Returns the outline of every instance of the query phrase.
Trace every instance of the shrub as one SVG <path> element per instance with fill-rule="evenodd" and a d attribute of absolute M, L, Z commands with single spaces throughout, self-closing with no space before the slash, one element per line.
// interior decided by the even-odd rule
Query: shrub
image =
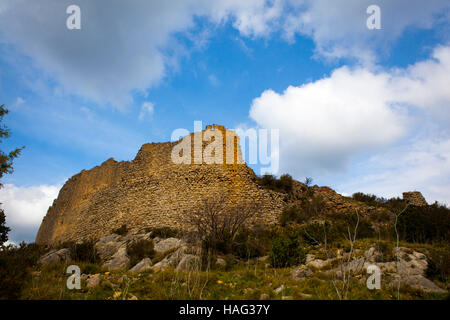
<path fill-rule="evenodd" d="M 377 250 L 379 254 L 376 259 L 376 262 L 387 262 L 395 260 L 394 247 L 394 242 L 390 241 L 378 241 L 377 244 Z"/>
<path fill-rule="evenodd" d="M 292 206 L 290 207 L 285 207 L 279 217 L 279 221 L 282 226 L 285 226 L 291 222 L 299 223 L 303 222 L 301 209 L 297 206 Z"/>
<path fill-rule="evenodd" d="M 127 226 L 124 223 L 122 226 L 114 230 L 113 229 L 113 233 L 118 234 L 116 235 L 120 235 L 122 236 L 127 234 L 128 232 Z"/>
<path fill-rule="evenodd" d="M 152 233 L 151 237 L 154 238 L 156 237 L 163 238 L 177 237 L 179 234 L 179 230 L 173 229 L 169 227 L 162 227 L 158 228 L 150 229 L 148 230 L 153 232 Z"/>
<path fill-rule="evenodd" d="M 287 174 L 282 174 L 284 175 L 281 175 L 279 180 L 277 180 L 276 184 L 278 189 L 282 190 L 285 192 L 289 193 L 292 191 L 293 187 L 293 179 L 291 175 Z"/>
<path fill-rule="evenodd" d="M 411 206 L 398 218 L 398 229 L 400 238 L 408 242 L 418 243 L 449 242 L 450 240 L 450 209 L 442 205 L 435 203 L 436 204 L 421 207 Z"/>
<path fill-rule="evenodd" d="M 95 241 L 86 241 L 81 243 L 68 242 L 62 243 L 59 247 L 63 248 L 67 248 L 70 250 L 71 258 L 75 261 L 82 262 L 95 263 L 99 263 L 100 259 L 95 249 Z"/>
<path fill-rule="evenodd" d="M 219 252 L 226 254 L 232 252 L 233 245 L 239 232 L 242 231 L 248 221 L 260 214 L 260 204 L 252 202 L 243 202 L 235 204 L 231 206 L 227 204 L 228 200 L 227 195 L 221 195 L 217 197 L 205 199 L 198 207 L 185 215 L 186 224 L 191 225 L 194 229 L 198 238 L 202 243 L 203 251 L 213 255 Z"/>
<path fill-rule="evenodd" d="M 148 257 L 152 257 L 154 254 L 154 245 L 152 240 L 148 240 L 143 239 L 135 241 L 134 241 L 127 244 L 127 253 L 129 257 L 130 261 L 130 265 L 133 266 L 135 265 L 143 259 Z"/>
<path fill-rule="evenodd" d="M 285 207 L 282 212 L 279 218 L 280 224 L 284 226 L 291 222 L 296 223 L 303 223 L 307 221 L 312 218 L 316 217 L 320 215 L 324 212 L 325 202 L 321 196 L 312 196 L 309 198 L 304 198 L 299 207 L 295 205 L 290 207 Z"/>
<path fill-rule="evenodd" d="M 335 214 L 335 219 L 331 222 L 326 221 L 322 223 L 316 222 L 308 224 L 300 229 L 304 241 L 312 245 L 318 245 L 326 242 L 330 244 L 344 239 L 348 239 L 349 230 L 352 237 L 355 231 L 356 224 L 358 221 L 358 226 L 356 232 L 356 238 L 370 238 L 374 236 L 375 232 L 371 224 L 367 220 L 360 217 L 359 222 L 357 216 L 345 214 L 343 215 Z"/>
<path fill-rule="evenodd" d="M 292 176 L 288 174 L 284 174 L 280 176 L 280 179 L 278 179 L 273 175 L 269 174 L 265 174 L 261 177 L 257 179 L 258 184 L 266 188 L 271 189 L 275 191 L 287 193 L 291 192 L 293 188 L 293 180 Z"/>
<path fill-rule="evenodd" d="M 378 199 L 376 195 L 370 194 L 365 194 L 361 192 L 357 192 L 352 195 L 352 198 L 357 201 L 363 202 L 371 204 L 371 203 L 375 203 L 376 205 L 377 199 Z"/>
<path fill-rule="evenodd" d="M 450 246 L 447 245 L 441 248 L 433 248 L 428 255 L 427 258 L 428 265 L 426 271 L 426 276 L 433 280 L 438 280 L 442 282 L 448 282 L 450 279 Z"/>
<path fill-rule="evenodd" d="M 36 244 L 27 244 L 23 242 L 17 247 L 11 246 L 3 247 L 0 251 L 0 299 L 20 299 L 22 289 L 27 282 L 31 280 L 31 272 L 34 267 L 36 267 L 38 259 L 44 252 L 44 248 Z"/>
<path fill-rule="evenodd" d="M 272 266 L 277 267 L 287 267 L 304 263 L 306 258 L 306 254 L 303 245 L 297 232 L 291 230 L 287 233 L 281 234 L 273 240 L 272 245 L 271 251 L 269 255 Z"/>
<path fill-rule="evenodd" d="M 232 253 L 236 256 L 242 258 L 251 258 L 263 256 L 270 250 L 271 242 L 271 237 L 270 231 L 264 228 L 260 227 L 255 227 L 251 229 L 243 228 L 237 235 L 233 243 L 232 248 Z"/>

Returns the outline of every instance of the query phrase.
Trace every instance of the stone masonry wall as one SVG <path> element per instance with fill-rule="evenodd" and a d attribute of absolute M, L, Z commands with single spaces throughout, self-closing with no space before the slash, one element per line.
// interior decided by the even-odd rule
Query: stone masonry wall
<path fill-rule="evenodd" d="M 111 158 L 100 165 L 90 170 L 84 170 L 69 179 L 62 188 L 58 196 L 44 218 L 37 235 L 36 242 L 50 244 L 66 241 L 79 241 L 98 238 L 125 224 L 132 233 L 148 227 L 168 227 L 185 229 L 184 215 L 205 199 L 226 192 L 234 202 L 252 200 L 262 204 L 262 217 L 258 223 L 274 224 L 283 207 L 283 195 L 260 187 L 255 182 L 255 174 L 242 160 L 238 137 L 234 139 L 233 151 L 235 162 L 230 164 L 214 164 L 207 164 L 203 161 L 199 164 L 176 164 L 171 161 L 171 154 L 174 146 L 183 141 L 163 143 L 143 144 L 134 160 L 118 162 Z M 212 131 L 217 130 L 223 133 L 235 134 L 221 126 L 208 127 L 199 134 L 203 137 L 210 136 Z M 193 143 L 195 137 L 194 133 L 183 139 L 189 139 Z M 192 143 L 191 159 L 194 159 L 195 148 Z M 202 142 L 202 150 L 208 146 L 210 142 Z M 225 159 L 227 143 L 223 141 Z"/>

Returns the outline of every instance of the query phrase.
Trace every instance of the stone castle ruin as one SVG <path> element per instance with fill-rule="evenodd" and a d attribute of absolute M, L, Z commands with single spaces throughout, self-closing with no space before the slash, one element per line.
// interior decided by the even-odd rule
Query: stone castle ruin
<path fill-rule="evenodd" d="M 89 170 L 84 170 L 70 178 L 62 188 L 43 220 L 36 238 L 36 243 L 53 244 L 66 241 L 82 241 L 90 239 L 98 239 L 125 224 L 132 234 L 146 228 L 165 227 L 184 229 L 183 214 L 195 209 L 201 202 L 209 197 L 226 192 L 234 202 L 251 200 L 260 203 L 263 214 L 259 222 L 265 224 L 274 224 L 283 207 L 283 195 L 260 187 L 256 182 L 256 176 L 242 159 L 238 135 L 222 126 L 213 125 L 200 132 L 193 133 L 176 142 L 143 144 L 134 160 L 118 162 L 111 158 L 100 165 Z M 218 130 L 224 137 L 232 135 L 233 139 L 223 139 L 223 161 L 210 164 L 208 158 L 198 156 L 216 141 L 210 137 Z M 178 154 L 183 157 L 190 156 L 191 164 L 173 162 L 173 152 L 177 153 L 179 144 L 191 142 L 190 155 Z M 209 150 L 215 160 L 221 157 L 214 148 Z M 234 161 L 229 161 L 231 153 Z M 181 153 L 187 152 L 185 147 Z"/>

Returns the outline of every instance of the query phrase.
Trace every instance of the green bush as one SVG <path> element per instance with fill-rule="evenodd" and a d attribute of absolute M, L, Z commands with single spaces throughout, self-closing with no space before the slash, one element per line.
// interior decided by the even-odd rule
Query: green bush
<path fill-rule="evenodd" d="M 59 247 L 62 248 L 69 248 L 71 257 L 74 261 L 82 262 L 95 263 L 99 263 L 100 259 L 95 249 L 95 241 L 86 241 L 81 243 L 69 242 L 62 243 Z"/>
<path fill-rule="evenodd" d="M 428 267 L 427 265 L 426 274 L 427 278 L 434 280 L 438 280 L 442 282 L 446 282 L 450 281 L 450 247 L 448 244 L 440 248 L 433 248 L 429 253 L 427 257 Z"/>
<path fill-rule="evenodd" d="M 271 244 L 271 235 L 270 231 L 264 228 L 260 227 L 255 227 L 251 229 L 247 228 L 242 228 L 241 232 L 238 232 L 232 244 L 232 253 L 236 256 L 244 259 L 257 257 L 263 256 L 269 252 Z"/>
<path fill-rule="evenodd" d="M 285 207 L 279 217 L 279 221 L 282 226 L 286 226 L 288 224 L 292 222 L 296 223 L 300 223 L 303 222 L 303 217 L 301 209 L 297 206 L 292 206 L 288 207 Z"/>
<path fill-rule="evenodd" d="M 400 238 L 405 241 L 415 243 L 450 242 L 450 210 L 445 206 L 435 203 L 436 204 L 421 207 L 411 206 L 398 218 L 398 230 Z"/>
<path fill-rule="evenodd" d="M 18 247 L 10 246 L 3 247 L 0 251 L 0 299 L 13 299 L 15 300 L 20 298 L 22 289 L 27 282 L 31 280 L 31 271 L 37 266 L 37 262 L 40 256 L 44 254 L 45 250 L 43 247 L 33 243 L 31 244 L 27 244 L 23 242 Z"/>
<path fill-rule="evenodd" d="M 282 226 L 284 226 L 290 223 L 304 223 L 312 218 L 317 217 L 324 213 L 325 206 L 325 202 L 322 196 L 312 196 L 310 197 L 304 197 L 299 207 L 296 205 L 284 208 L 279 218 L 279 221 Z"/>
<path fill-rule="evenodd" d="M 303 243 L 301 242 L 301 238 L 297 231 L 292 230 L 281 235 L 273 239 L 272 246 L 271 250 L 269 255 L 271 263 L 273 267 L 287 267 L 301 264 L 305 262 L 306 256 Z"/>
<path fill-rule="evenodd" d="M 334 220 L 330 222 L 326 221 L 322 223 L 316 222 L 310 223 L 304 226 L 300 229 L 303 238 L 306 243 L 313 245 L 317 245 L 325 243 L 325 239 L 328 244 L 331 244 L 347 238 L 348 240 L 349 230 L 352 237 L 354 236 L 355 229 L 357 221 L 357 216 L 355 215 L 340 214 L 334 213 Z M 357 230 L 356 231 L 356 239 L 367 238 L 371 238 L 375 236 L 375 232 L 370 222 L 360 217 Z"/>
<path fill-rule="evenodd" d="M 291 192 L 293 188 L 293 177 L 288 174 L 284 174 L 280 176 L 280 179 L 278 179 L 273 175 L 269 174 L 265 174 L 261 177 L 257 179 L 257 183 L 266 188 L 271 189 L 275 191 L 287 193 Z"/>
<path fill-rule="evenodd" d="M 142 239 L 140 240 L 134 241 L 127 244 L 127 253 L 129 257 L 130 261 L 130 266 L 133 266 L 140 262 L 143 259 L 149 257 L 149 258 L 153 257 L 154 253 L 154 245 L 152 240 L 148 240 Z"/>
<path fill-rule="evenodd" d="M 114 230 L 113 229 L 113 233 L 115 233 L 115 234 L 123 236 L 127 234 L 128 232 L 127 226 L 124 223 L 121 227 Z"/>
<path fill-rule="evenodd" d="M 179 234 L 179 230 L 173 229 L 169 227 L 161 227 L 159 228 L 155 228 L 149 229 L 147 230 L 152 232 L 151 238 L 156 238 L 154 237 L 164 238 L 177 237 Z"/>

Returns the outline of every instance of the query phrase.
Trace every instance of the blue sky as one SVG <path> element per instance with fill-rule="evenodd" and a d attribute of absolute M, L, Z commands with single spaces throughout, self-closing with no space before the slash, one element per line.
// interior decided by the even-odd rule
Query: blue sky
<path fill-rule="evenodd" d="M 280 173 L 288 172 L 300 180 L 310 175 L 318 185 L 327 185 L 346 195 L 361 191 L 387 197 L 400 196 L 402 191 L 421 190 L 429 202 L 450 203 L 449 82 L 450 78 L 449 1 L 372 1 L 250 0 L 246 2 L 231 0 L 140 1 L 110 1 L 2 0 L 0 4 L 0 97 L 11 113 L 4 119 L 14 135 L 2 144 L 2 151 L 25 145 L 26 149 L 16 162 L 14 174 L 5 177 L 0 195 L 11 231 L 11 241 L 33 241 L 43 216 L 66 179 L 84 169 L 92 168 L 113 156 L 117 160 L 132 160 L 143 143 L 168 141 L 176 128 L 193 129 L 193 121 L 200 120 L 205 124 L 218 123 L 230 128 L 263 128 L 280 130 Z M 72 3 L 81 8 L 81 30 L 67 30 L 65 10 Z M 381 30 L 368 30 L 366 7 L 376 3 L 381 9 Z"/>

